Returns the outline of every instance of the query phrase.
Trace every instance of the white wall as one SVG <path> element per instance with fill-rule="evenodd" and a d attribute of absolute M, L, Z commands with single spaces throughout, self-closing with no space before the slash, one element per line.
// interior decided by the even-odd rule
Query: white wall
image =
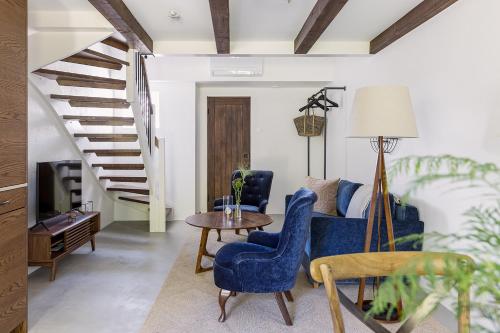
<path fill-rule="evenodd" d="M 354 92 L 357 87 L 368 85 L 389 84 L 404 84 L 410 88 L 420 136 L 418 139 L 408 139 L 401 142 L 395 153 L 388 156 L 388 163 L 399 157 L 410 155 L 450 154 L 500 163 L 500 137 L 498 139 L 500 115 L 500 41 L 497 36 L 500 31 L 500 21 L 498 17 L 500 2 L 495 0 L 464 0 L 457 3 L 373 57 L 361 59 L 336 59 L 335 64 L 335 82 L 347 85 L 349 89 L 346 96 L 346 110 L 350 111 Z M 412 200 L 420 210 L 422 219 L 426 224 L 426 231 L 457 232 L 465 219 L 461 214 L 477 200 L 473 193 L 451 193 L 441 186 L 433 186 L 415 196 Z M 357 181 L 372 182 L 376 159 L 366 140 L 347 139 L 346 160 L 346 176 Z M 401 193 L 406 188 L 409 178 L 404 176 L 393 184 L 392 190 Z M 342 141 L 347 134 L 345 130 L 336 136 L 335 140 Z"/>
<path fill-rule="evenodd" d="M 81 159 L 75 145 L 70 140 L 62 123 L 51 109 L 44 98 L 31 83 L 28 86 L 28 217 L 29 225 L 33 225 L 36 220 L 36 163 L 41 162 L 73 159 L 77 160 Z M 94 200 L 94 209 L 101 211 L 101 228 L 114 221 L 114 211 L 113 200 L 104 193 L 92 174 L 90 169 L 86 167 L 85 163 L 82 163 L 82 203 L 90 200 Z"/>
<path fill-rule="evenodd" d="M 348 89 L 343 98 L 344 108 L 335 114 L 335 121 L 330 121 L 328 129 L 328 176 L 332 178 L 338 175 L 366 183 L 372 182 L 375 165 L 375 157 L 368 142 L 360 139 L 346 139 L 348 115 L 356 88 L 367 85 L 390 84 L 403 84 L 410 87 L 420 134 L 419 139 L 401 141 L 394 154 L 387 156 L 388 164 L 396 158 L 412 154 L 425 155 L 446 153 L 470 157 L 483 161 L 499 162 L 500 143 L 497 137 L 500 117 L 500 74 L 500 43 L 497 37 L 500 27 L 500 20 L 496 17 L 500 9 L 500 2 L 495 0 L 461 0 L 377 54 L 370 57 L 347 57 L 319 58 L 288 57 L 264 58 L 264 76 L 255 78 L 214 78 L 210 76 L 210 60 L 206 57 L 167 57 L 148 60 L 148 70 L 152 79 L 178 82 L 250 81 L 261 81 L 271 85 L 273 81 L 297 82 L 320 81 L 331 81 L 331 85 L 346 85 Z M 418 206 L 428 231 L 437 230 L 448 232 L 458 231 L 464 219 L 460 214 L 473 203 L 469 195 L 444 193 L 439 187 L 432 187 L 414 197 L 411 202 Z M 203 101 L 209 93 L 250 95 L 258 88 L 245 87 L 239 82 L 232 88 L 219 82 L 218 88 L 201 88 L 198 98 L 198 109 L 204 111 Z M 293 184 L 306 160 L 296 165 L 290 165 L 289 169 L 298 169 L 286 175 L 287 180 L 278 182 Z M 403 178 L 392 184 L 392 190 L 397 193 L 403 192 L 409 178 Z M 275 152 L 264 146 L 259 154 L 255 145 L 252 152 L 253 156 L 277 156 Z M 199 187 L 203 186 L 203 148 L 199 154 L 200 158 Z M 274 122 L 285 123 L 290 120 L 278 116 L 280 111 L 273 110 Z M 279 194 L 273 194 L 272 212 L 280 205 Z M 264 94 L 266 101 L 261 104 L 273 103 L 274 96 Z M 177 129 L 193 131 L 192 125 L 183 125 Z M 198 132 L 200 136 L 198 140 L 199 146 L 203 145 L 204 132 Z M 199 207 L 203 208 L 204 200 L 198 196 Z M 199 118 L 200 131 L 204 126 L 203 119 Z M 260 125 L 251 121 L 255 131 Z M 290 190 L 281 185 L 284 192 Z M 288 156 L 291 160 L 297 156 Z"/>
<path fill-rule="evenodd" d="M 156 112 L 160 126 L 157 130 L 157 136 L 166 137 L 166 151 L 165 155 L 166 165 L 166 206 L 172 208 L 172 212 L 168 218 L 172 220 L 179 220 L 195 213 L 196 189 L 196 175 L 195 170 L 196 162 L 196 121 L 195 116 L 196 88 L 194 82 L 161 82 L 151 81 L 150 88 L 153 94 L 157 93 L 159 97 Z M 148 68 L 148 73 L 153 73 L 152 69 Z"/>
<path fill-rule="evenodd" d="M 298 135 L 292 119 L 301 115 L 297 110 L 306 103 L 307 98 L 317 91 L 323 86 L 319 83 L 298 83 L 291 85 L 284 83 L 278 85 L 241 83 L 236 86 L 234 84 L 200 85 L 197 98 L 197 164 L 197 194 L 199 205 L 199 210 L 206 211 L 207 201 L 207 97 L 228 96 L 247 96 L 251 98 L 251 169 L 270 170 L 274 172 L 274 176 L 269 204 L 267 212 L 272 214 L 283 213 L 285 195 L 293 193 L 304 184 L 304 179 L 307 174 L 307 139 Z M 311 142 L 311 176 L 323 178 L 323 137 L 312 137 Z M 342 171 L 333 166 L 329 170 L 329 177 L 340 177 Z M 328 115 L 329 125 L 335 126 L 335 115 L 339 111 L 333 111 Z M 316 114 L 323 116 L 322 111 Z"/>

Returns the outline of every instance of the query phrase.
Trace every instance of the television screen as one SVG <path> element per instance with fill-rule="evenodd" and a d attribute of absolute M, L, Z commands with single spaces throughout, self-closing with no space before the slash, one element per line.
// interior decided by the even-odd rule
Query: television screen
<path fill-rule="evenodd" d="M 58 215 L 66 213 L 82 205 L 82 201 L 81 197 L 82 191 L 82 162 L 79 160 L 65 160 L 67 161 L 43 162 L 37 163 L 37 221 L 42 221 Z"/>

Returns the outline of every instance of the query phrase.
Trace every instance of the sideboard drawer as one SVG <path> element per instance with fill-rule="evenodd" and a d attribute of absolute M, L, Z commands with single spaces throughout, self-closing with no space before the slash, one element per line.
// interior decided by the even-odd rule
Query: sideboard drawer
<path fill-rule="evenodd" d="M 27 285 L 27 232 L 26 211 L 24 208 L 0 215 L 0 247 L 1 251 L 0 258 L 0 332 L 9 332 L 25 320 L 26 316 L 27 295 L 26 297 Z"/>
<path fill-rule="evenodd" d="M 26 205 L 26 187 L 5 191 L 0 191 L 0 214 L 2 214 L 25 207 Z"/>

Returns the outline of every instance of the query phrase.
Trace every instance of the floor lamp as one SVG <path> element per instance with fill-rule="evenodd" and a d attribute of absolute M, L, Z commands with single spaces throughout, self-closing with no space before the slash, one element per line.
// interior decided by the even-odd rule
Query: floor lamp
<path fill-rule="evenodd" d="M 414 138 L 418 136 L 415 119 L 413 112 L 408 88 L 403 86 L 377 86 L 358 89 L 355 95 L 351 116 L 349 137 L 364 138 L 371 138 L 372 147 L 378 152 L 377 164 L 375 174 L 365 237 L 364 252 L 370 252 L 376 211 L 378 207 L 378 229 L 377 250 L 380 251 L 381 239 L 380 233 L 382 209 L 385 214 L 385 219 L 390 251 L 395 251 L 394 236 L 390 206 L 384 153 L 393 151 L 399 138 Z M 364 300 L 365 279 L 360 279 L 357 303 L 358 308 L 362 309 L 371 302 Z"/>

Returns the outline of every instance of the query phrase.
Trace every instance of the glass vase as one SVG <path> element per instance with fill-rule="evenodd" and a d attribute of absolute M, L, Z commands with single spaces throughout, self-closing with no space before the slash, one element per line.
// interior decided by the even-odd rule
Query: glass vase
<path fill-rule="evenodd" d="M 241 219 L 242 215 L 241 208 L 239 204 L 237 204 L 235 205 L 234 214 L 234 218 L 237 219 Z"/>

